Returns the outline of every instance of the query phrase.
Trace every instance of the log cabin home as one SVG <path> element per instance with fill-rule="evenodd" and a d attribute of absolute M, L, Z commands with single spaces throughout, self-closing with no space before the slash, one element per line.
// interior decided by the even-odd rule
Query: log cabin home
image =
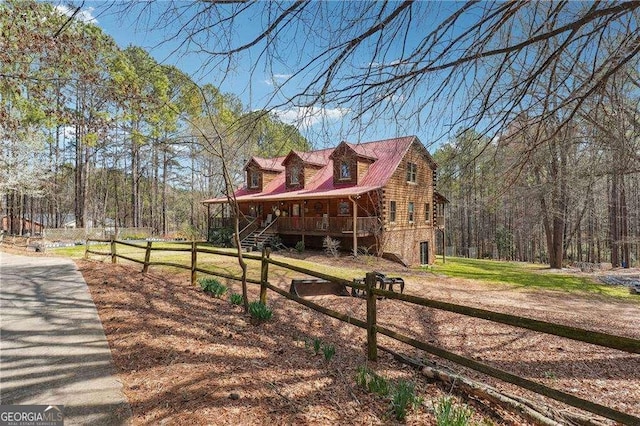
<path fill-rule="evenodd" d="M 435 191 L 437 165 L 416 135 L 378 141 L 354 144 L 342 142 L 334 148 L 306 152 L 292 151 L 285 156 L 274 158 L 251 157 L 244 168 L 246 179 L 245 185 L 233 194 L 241 212 L 240 233 L 243 247 L 257 247 L 277 235 L 285 246 L 293 247 L 301 240 L 306 248 L 322 249 L 324 240 L 327 236 L 340 242 L 340 249 L 360 253 L 379 254 L 407 265 L 430 264 L 434 262 L 436 230 L 444 227 L 444 204 L 448 201 Z M 210 236 L 218 230 L 232 227 L 227 196 L 203 201 L 208 210 Z"/>

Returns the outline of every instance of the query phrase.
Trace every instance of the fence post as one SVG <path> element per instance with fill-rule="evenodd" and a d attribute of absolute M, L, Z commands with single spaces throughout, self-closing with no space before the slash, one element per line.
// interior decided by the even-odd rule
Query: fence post
<path fill-rule="evenodd" d="M 147 274 L 149 265 L 150 257 L 152 242 L 148 240 L 145 254 L 145 258 L 142 272 Z"/>
<path fill-rule="evenodd" d="M 376 282 L 376 276 L 375 272 L 370 272 L 366 274 L 365 281 L 367 301 L 367 336 L 368 358 L 369 361 L 377 361 L 377 337 L 376 314 L 376 295 L 371 291 L 375 288 Z"/>
<path fill-rule="evenodd" d="M 116 264 L 117 263 L 116 250 L 116 245 L 115 238 L 114 234 L 111 234 L 111 243 L 110 247 L 111 255 L 111 260 L 112 264 Z"/>
<path fill-rule="evenodd" d="M 197 260 L 197 242 L 194 240 L 191 245 L 192 245 L 191 250 L 191 283 L 192 285 L 196 285 L 196 278 L 197 272 L 196 274 Z"/>
<path fill-rule="evenodd" d="M 268 281 L 268 272 L 269 264 L 268 259 L 270 255 L 270 246 L 266 243 L 263 247 L 262 251 L 261 270 L 261 274 L 260 301 L 262 304 L 266 304 L 267 294 L 267 287 L 266 285 Z"/>
<path fill-rule="evenodd" d="M 85 260 L 88 259 L 89 241 L 91 240 L 87 239 L 85 241 L 85 249 L 84 258 Z"/>

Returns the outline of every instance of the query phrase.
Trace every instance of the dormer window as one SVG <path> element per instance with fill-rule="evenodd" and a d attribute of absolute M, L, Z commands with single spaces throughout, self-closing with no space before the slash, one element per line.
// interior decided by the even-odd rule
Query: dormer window
<path fill-rule="evenodd" d="M 260 184 L 260 174 L 258 171 L 252 170 L 249 173 L 249 187 L 253 189 L 258 188 L 259 188 Z"/>
<path fill-rule="evenodd" d="M 333 151 L 329 157 L 333 162 L 333 181 L 334 185 L 344 186 L 345 185 L 357 184 L 362 181 L 368 172 L 370 165 L 374 163 L 376 159 L 368 149 L 364 147 L 356 145 L 351 145 L 343 141 Z"/>
<path fill-rule="evenodd" d="M 289 184 L 292 185 L 299 185 L 300 183 L 300 177 L 301 167 L 297 164 L 290 167 L 289 178 Z"/>
<path fill-rule="evenodd" d="M 342 180 L 347 180 L 351 179 L 351 170 L 350 163 L 347 161 L 343 160 L 340 164 L 340 177 L 338 177 Z"/>

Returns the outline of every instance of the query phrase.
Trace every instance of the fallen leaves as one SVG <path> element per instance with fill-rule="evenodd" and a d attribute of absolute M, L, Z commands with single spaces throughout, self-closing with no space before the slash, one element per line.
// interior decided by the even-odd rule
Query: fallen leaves
<path fill-rule="evenodd" d="M 212 298 L 190 285 L 183 275 L 154 272 L 142 276 L 137 267 L 80 261 L 79 266 L 88 283 L 104 327 L 116 366 L 134 413 L 134 424 L 316 424 L 369 424 L 394 423 L 387 412 L 388 403 L 371 396 L 355 385 L 355 373 L 358 366 L 367 364 L 389 379 L 408 379 L 416 382 L 418 392 L 426 401 L 423 408 L 409 414 L 407 424 L 434 424 L 431 403 L 450 390 L 442 390 L 421 375 L 382 353 L 377 363 L 366 363 L 366 331 L 324 316 L 270 292 L 268 303 L 274 312 L 274 319 L 257 326 L 251 325 L 241 309 L 225 300 Z M 640 378 L 631 370 L 639 363 L 636 356 L 446 313 L 385 300 L 379 302 L 378 323 L 390 324 L 403 333 L 561 389 L 573 389 L 577 395 L 638 415 L 640 410 L 633 402 L 640 399 Z M 589 324 L 590 328 L 607 330 L 635 337 L 633 327 L 620 324 L 640 320 L 640 313 L 623 321 L 603 315 L 604 305 L 590 306 L 588 301 L 582 301 L 583 309 L 577 309 L 575 299 L 564 315 L 561 305 L 565 297 L 553 299 L 548 294 L 542 299 L 554 305 L 553 315 L 549 315 L 536 297 L 513 290 L 498 292 L 495 288 L 448 281 L 440 287 L 433 277 L 424 276 L 424 283 L 414 280 L 406 286 L 409 292 L 439 299 L 446 291 L 448 301 L 514 313 L 526 311 L 528 315 L 571 325 Z M 323 305 L 359 318 L 365 318 L 364 300 L 355 298 L 330 296 L 316 299 Z M 516 415 L 473 402 L 479 418 L 488 415 L 496 424 L 524 424 Z M 304 340 L 320 338 L 336 347 L 335 357 L 329 362 L 305 346 Z M 380 342 L 419 359 L 426 354 L 380 336 Z M 469 371 L 462 372 L 515 392 L 519 390 Z M 250 287 L 250 300 L 257 299 L 258 287 Z M 228 282 L 231 291 L 239 291 L 239 283 Z"/>

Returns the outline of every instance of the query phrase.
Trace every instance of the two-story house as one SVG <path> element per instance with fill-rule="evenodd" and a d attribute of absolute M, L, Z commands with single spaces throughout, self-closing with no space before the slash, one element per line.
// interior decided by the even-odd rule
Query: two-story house
<path fill-rule="evenodd" d="M 269 159 L 254 157 L 245 164 L 246 184 L 233 194 L 243 215 L 241 237 L 249 246 L 267 235 L 278 235 L 285 245 L 292 246 L 302 240 L 306 248 L 322 248 L 323 240 L 327 235 L 340 241 L 342 249 L 383 254 L 400 260 L 409 265 L 434 263 L 435 229 L 444 225 L 442 214 L 446 200 L 435 191 L 437 165 L 417 137 L 410 136 L 356 144 L 342 142 L 334 148 L 305 152 L 291 151 L 286 156 Z M 227 196 L 203 201 L 209 211 L 209 229 L 229 225 L 223 216 L 226 209 L 216 209 L 212 207 L 229 203 Z"/>

